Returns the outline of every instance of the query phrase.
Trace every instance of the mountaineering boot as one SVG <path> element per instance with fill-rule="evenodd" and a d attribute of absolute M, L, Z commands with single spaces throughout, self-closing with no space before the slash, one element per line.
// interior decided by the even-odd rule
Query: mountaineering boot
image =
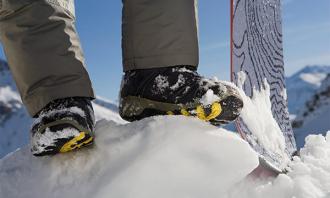
<path fill-rule="evenodd" d="M 132 121 L 139 120 L 143 118 L 158 115 L 181 115 L 198 117 L 199 119 L 207 121 L 214 125 L 226 124 L 236 119 L 239 115 L 243 106 L 243 102 L 236 88 L 229 83 L 219 81 L 205 78 L 201 76 L 195 71 L 195 67 L 189 66 L 177 66 L 173 67 L 169 67 L 126 71 L 123 77 L 121 89 L 119 110 L 122 118 L 128 121 Z"/>
<path fill-rule="evenodd" d="M 93 107 L 89 98 L 83 97 L 72 97 L 70 98 L 58 99 L 51 102 L 40 111 L 32 125 L 31 132 L 31 151 L 33 155 L 37 156 L 52 155 L 78 149 L 83 146 L 91 144 L 93 141 L 93 133 L 95 124 Z"/>

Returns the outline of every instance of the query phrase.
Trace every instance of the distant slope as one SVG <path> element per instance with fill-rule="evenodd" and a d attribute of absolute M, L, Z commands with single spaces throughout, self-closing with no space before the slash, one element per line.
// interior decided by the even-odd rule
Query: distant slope
<path fill-rule="evenodd" d="M 23 105 L 13 79 L 9 70 L 8 64 L 4 61 L 0 59 L 0 159 L 6 154 L 15 150 L 27 144 L 29 140 L 29 131 L 32 120 L 26 111 Z M 118 113 L 118 109 L 117 105 L 108 100 L 104 99 L 100 97 L 93 101 L 93 105 L 95 112 L 96 121 L 103 119 L 115 121 L 117 123 L 126 123 L 121 118 Z"/>
<path fill-rule="evenodd" d="M 93 99 L 93 109 L 94 107 L 96 121 L 104 119 L 106 120 L 110 120 L 120 124 L 127 123 L 127 122 L 123 120 L 120 116 L 118 112 L 118 105 L 113 102 L 109 100 L 99 96 L 98 95 L 94 101 Z"/>
<path fill-rule="evenodd" d="M 303 146 L 305 137 L 310 134 L 321 133 L 325 135 L 328 130 L 330 130 L 330 74 L 329 73 L 325 79 L 322 82 L 319 89 L 306 103 L 303 107 L 295 120 L 294 119 L 293 125 L 297 142 L 299 147 Z"/>
<path fill-rule="evenodd" d="M 320 66 L 314 65 L 316 66 L 307 66 L 290 77 L 289 76 L 286 80 L 288 100 L 288 105 L 290 114 L 296 115 L 300 112 L 302 107 L 305 105 L 306 101 L 310 99 L 317 91 L 320 87 L 322 82 L 330 72 L 330 66 Z"/>
<path fill-rule="evenodd" d="M 16 149 L 21 146 L 25 145 L 27 143 L 29 135 L 28 130 L 31 123 L 31 120 L 24 108 L 14 82 L 10 73 L 8 66 L 6 62 L 0 59 L 0 137 L 0 158 L 7 153 Z"/>

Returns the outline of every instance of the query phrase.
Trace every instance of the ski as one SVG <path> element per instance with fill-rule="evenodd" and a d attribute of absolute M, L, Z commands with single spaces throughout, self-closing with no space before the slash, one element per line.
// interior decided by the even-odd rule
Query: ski
<path fill-rule="evenodd" d="M 239 73 L 243 72 L 246 76 L 246 80 L 242 86 L 245 93 L 248 97 L 253 97 L 254 90 L 262 90 L 265 86 L 264 84 L 265 80 L 269 84 L 270 90 L 271 111 L 285 139 L 285 152 L 287 156 L 282 156 L 268 150 L 260 143 L 253 130 L 249 129 L 244 119 L 240 118 L 236 121 L 236 126 L 238 131 L 241 135 L 260 155 L 260 166 L 273 171 L 279 173 L 284 171 L 283 164 L 284 158 L 289 159 L 296 150 L 296 146 L 288 112 L 285 84 L 283 55 L 282 36 L 281 5 L 281 0 L 231 0 L 230 5 L 231 23 L 231 46 L 230 44 L 231 54 L 230 58 L 231 66 L 231 79 L 237 86 L 239 82 Z"/>

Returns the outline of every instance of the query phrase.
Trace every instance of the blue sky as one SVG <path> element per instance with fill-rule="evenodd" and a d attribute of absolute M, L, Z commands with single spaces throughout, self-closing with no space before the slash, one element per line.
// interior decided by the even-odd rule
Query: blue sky
<path fill-rule="evenodd" d="M 121 59 L 121 0 L 99 0 L 93 4 L 89 1 L 76 1 L 76 6 L 77 28 L 80 36 L 86 59 L 87 66 L 97 95 L 103 96 L 113 100 L 117 99 L 122 72 Z M 330 65 L 330 0 L 283 0 L 283 24 L 284 46 L 285 67 L 287 75 L 290 75 L 301 68 L 309 64 L 326 64 Z M 229 80 L 229 0 L 199 0 L 199 7 L 200 47 L 200 61 L 199 72 L 206 76 L 216 76 L 220 79 Z M 5 57 L 1 51 L 0 56 Z"/>

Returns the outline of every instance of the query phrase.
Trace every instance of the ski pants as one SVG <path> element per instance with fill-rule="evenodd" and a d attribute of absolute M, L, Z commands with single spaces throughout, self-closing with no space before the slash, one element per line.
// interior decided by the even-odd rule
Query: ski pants
<path fill-rule="evenodd" d="M 15 80 L 23 102 L 31 116 L 35 116 L 44 107 L 50 102 L 56 99 L 77 96 L 94 98 L 93 88 L 85 66 L 83 53 L 75 26 L 74 0 L 0 0 L 0 37 L 10 68 Z M 122 35 L 123 71 L 154 68 L 178 65 L 190 65 L 198 67 L 198 47 L 196 13 L 194 0 L 123 0 Z M 95 26 L 103 27 L 95 20 Z"/>

